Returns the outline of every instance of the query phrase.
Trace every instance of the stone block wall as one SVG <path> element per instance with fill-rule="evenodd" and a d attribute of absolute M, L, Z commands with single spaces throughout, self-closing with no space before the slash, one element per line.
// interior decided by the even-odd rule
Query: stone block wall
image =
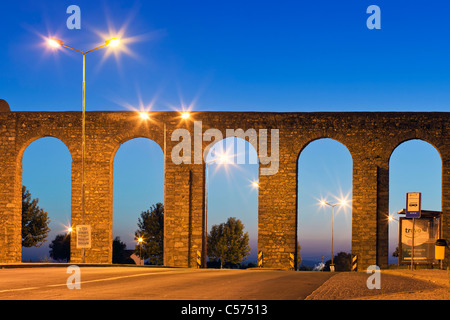
<path fill-rule="evenodd" d="M 113 175 L 114 156 L 121 144 L 133 138 L 144 137 L 156 141 L 164 152 L 165 206 L 165 266 L 196 267 L 196 251 L 201 252 L 205 213 L 205 163 L 197 161 L 210 142 L 202 139 L 201 134 L 212 128 L 220 130 L 225 138 L 227 129 L 255 129 L 257 136 L 255 148 L 260 153 L 261 130 L 269 130 L 269 155 L 271 146 L 270 129 L 279 129 L 277 172 L 272 175 L 260 175 L 258 202 L 258 251 L 263 251 L 264 267 L 289 268 L 289 255 L 297 252 L 298 160 L 301 153 L 308 144 L 317 139 L 330 138 L 342 143 L 350 152 L 353 163 L 352 225 L 352 254 L 358 254 L 361 269 L 370 265 L 387 266 L 388 250 L 389 160 L 394 149 L 405 140 L 418 139 L 431 143 L 440 153 L 442 160 L 442 191 L 443 237 L 450 240 L 450 162 L 449 113 L 386 113 L 382 112 L 304 113 L 212 112 L 193 112 L 191 119 L 182 120 L 177 112 L 150 112 L 150 119 L 143 120 L 137 112 L 86 112 L 86 159 L 85 163 L 86 189 L 85 223 L 92 225 L 92 248 L 85 250 L 85 263 L 110 263 L 112 259 Z M 23 152 L 32 141 L 47 136 L 58 137 L 68 148 L 72 157 L 72 227 L 82 223 L 81 194 L 81 112 L 0 112 L 0 263 L 21 262 L 21 196 Z M 172 149 L 180 142 L 171 140 L 173 131 L 184 127 L 190 134 L 192 150 L 190 163 L 175 164 L 171 159 Z M 76 233 L 71 242 L 71 263 L 82 262 L 82 250 L 76 248 Z M 260 164 L 260 173 L 269 167 L 273 164 Z"/>

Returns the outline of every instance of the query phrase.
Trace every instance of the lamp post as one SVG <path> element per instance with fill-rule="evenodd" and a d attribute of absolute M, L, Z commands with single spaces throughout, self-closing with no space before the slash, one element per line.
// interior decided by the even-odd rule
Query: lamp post
<path fill-rule="evenodd" d="M 140 250 L 139 258 L 140 260 L 140 265 L 142 260 L 143 260 L 142 257 L 142 245 L 143 239 L 144 238 L 140 237 L 138 239 Z"/>
<path fill-rule="evenodd" d="M 64 47 L 77 52 L 81 53 L 83 56 L 83 70 L 82 93 L 82 156 L 82 166 L 81 173 L 82 195 L 81 224 L 85 224 L 85 128 L 86 130 L 85 121 L 85 56 L 89 53 L 107 46 L 116 47 L 120 44 L 120 40 L 116 38 L 113 38 L 105 41 L 105 44 L 84 52 L 80 50 L 71 47 L 64 44 L 62 40 L 52 38 L 48 40 L 48 44 L 53 48 Z M 85 261 L 85 250 L 86 249 L 82 248 L 82 263 L 86 262 Z"/>
<path fill-rule="evenodd" d="M 330 271 L 333 272 L 334 272 L 334 259 L 333 261 L 334 253 L 334 210 L 336 206 L 339 206 L 346 205 L 346 201 L 344 198 L 337 203 L 330 203 L 324 200 L 321 200 L 320 202 L 322 206 L 326 206 L 325 205 L 332 207 L 332 235 L 331 254 L 331 258 Z"/>

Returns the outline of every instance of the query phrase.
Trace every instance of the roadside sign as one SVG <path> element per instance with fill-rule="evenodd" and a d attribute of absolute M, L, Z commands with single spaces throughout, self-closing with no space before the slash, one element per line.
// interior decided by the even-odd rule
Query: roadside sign
<path fill-rule="evenodd" d="M 398 240 L 399 256 L 399 264 L 410 264 L 413 258 L 415 263 L 424 263 L 428 264 L 435 263 L 435 242 L 440 236 L 440 212 L 435 212 L 423 210 L 420 219 L 414 219 L 403 217 L 399 218 L 399 236 Z M 414 236 L 414 246 L 413 243 L 413 234 Z"/>
<path fill-rule="evenodd" d="M 421 193 L 417 192 L 412 192 L 414 193 L 407 193 L 406 200 L 406 218 L 420 218 L 421 214 Z"/>
<path fill-rule="evenodd" d="M 77 238 L 76 247 L 79 248 L 91 248 L 91 226 L 89 225 L 79 225 L 77 226 L 76 227 L 76 232 Z"/>

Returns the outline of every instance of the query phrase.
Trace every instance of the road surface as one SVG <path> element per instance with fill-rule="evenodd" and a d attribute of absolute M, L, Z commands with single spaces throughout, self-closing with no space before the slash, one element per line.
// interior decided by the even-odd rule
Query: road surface
<path fill-rule="evenodd" d="M 9 268 L 0 269 L 0 300 L 155 300 L 303 300 L 334 274 L 327 272 L 300 272 L 273 270 L 235 270 L 168 268 L 138 267 L 92 267 L 84 266 L 79 268 L 79 274 L 67 269 L 67 266 L 55 267 Z"/>

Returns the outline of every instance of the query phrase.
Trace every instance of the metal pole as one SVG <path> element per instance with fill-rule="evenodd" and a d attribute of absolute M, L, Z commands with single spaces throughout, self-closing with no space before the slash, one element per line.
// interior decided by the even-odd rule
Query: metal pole
<path fill-rule="evenodd" d="M 85 133 L 86 129 L 85 118 L 85 71 L 86 67 L 85 66 L 85 57 L 87 53 L 91 52 L 104 47 L 108 46 L 113 39 L 110 39 L 100 46 L 85 52 L 79 50 L 66 45 L 60 40 L 58 42 L 61 46 L 80 53 L 83 55 L 83 72 L 82 95 L 82 131 L 81 136 L 82 134 L 81 168 L 81 214 L 81 224 L 85 224 Z M 85 261 L 85 250 L 83 247 L 81 250 L 81 260 L 83 264 Z"/>
<path fill-rule="evenodd" d="M 82 168 L 81 173 L 82 187 L 82 214 L 81 218 L 83 226 L 85 223 L 85 54 L 83 54 L 83 78 L 82 101 Z M 82 263 L 85 263 L 85 250 L 86 249 L 82 248 Z"/>
<path fill-rule="evenodd" d="M 332 206 L 332 250 L 331 261 L 331 265 L 335 266 L 334 265 L 333 259 L 334 253 L 334 210 L 335 206 Z"/>
<path fill-rule="evenodd" d="M 411 270 L 413 270 L 414 266 L 414 241 L 415 229 L 414 231 L 415 227 L 415 218 L 413 218 L 412 236 L 412 242 L 411 259 Z"/>

